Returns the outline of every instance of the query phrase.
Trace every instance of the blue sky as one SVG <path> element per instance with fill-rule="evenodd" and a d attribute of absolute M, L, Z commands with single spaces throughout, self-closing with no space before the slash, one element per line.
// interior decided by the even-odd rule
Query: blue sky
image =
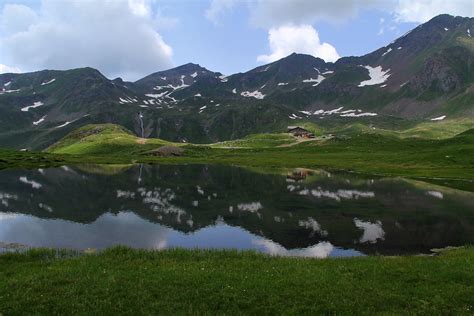
<path fill-rule="evenodd" d="M 287 0 L 76 0 L 0 0 L 0 72 L 14 71 L 23 72 L 44 69 L 64 69 L 87 66 L 95 67 L 109 77 L 121 76 L 128 80 L 135 80 L 147 74 L 189 62 L 197 63 L 209 69 L 227 74 L 246 71 L 264 63 L 279 59 L 292 52 L 305 53 L 331 61 L 343 56 L 362 55 L 384 46 L 414 27 L 441 13 L 469 16 L 473 16 L 473 6 L 470 1 L 460 0 L 445 1 L 439 0 Z"/>
<path fill-rule="evenodd" d="M 249 70 L 261 64 L 256 59 L 258 55 L 264 54 L 270 51 L 268 40 L 268 30 L 254 26 L 249 22 L 248 11 L 245 6 L 241 6 L 229 14 L 216 25 L 204 18 L 195 18 L 207 8 L 204 3 L 197 4 L 193 3 L 188 10 L 184 9 L 185 5 L 176 6 L 168 11 L 173 16 L 178 16 L 180 10 L 186 11 L 181 22 L 171 29 L 160 31 L 164 38 L 175 50 L 173 59 L 176 64 L 182 64 L 188 62 L 195 62 L 214 70 L 229 74 Z M 389 43 L 417 25 L 418 23 L 384 23 L 385 29 L 383 34 L 378 35 L 381 28 L 380 18 L 390 22 L 390 14 L 382 11 L 372 10 L 367 10 L 361 12 L 356 18 L 340 23 L 334 23 L 323 21 L 319 21 L 312 24 L 319 34 L 320 39 L 333 45 L 341 57 L 366 54 Z M 388 29 L 389 25 L 396 28 L 392 30 Z"/>

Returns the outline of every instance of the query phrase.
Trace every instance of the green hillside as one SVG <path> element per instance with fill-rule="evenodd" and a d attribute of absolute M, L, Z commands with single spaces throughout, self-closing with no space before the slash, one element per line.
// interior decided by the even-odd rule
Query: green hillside
<path fill-rule="evenodd" d="M 437 139 L 426 139 L 419 137 L 400 137 L 397 133 L 389 132 L 377 133 L 376 129 L 369 132 L 359 132 L 338 134 L 302 141 L 286 134 L 263 134 L 253 135 L 240 140 L 206 145 L 172 143 L 157 139 L 144 139 L 133 136 L 130 132 L 119 126 L 108 124 L 104 125 L 89 125 L 73 132 L 57 143 L 49 148 L 48 152 L 71 158 L 75 162 L 121 163 L 134 162 L 163 163 L 206 163 L 229 164 L 262 168 L 295 168 L 299 167 L 331 169 L 342 169 L 384 175 L 396 175 L 412 177 L 463 179 L 468 181 L 455 185 L 468 189 L 474 186 L 474 133 L 470 130 L 451 138 Z M 171 157 L 167 155 L 154 155 L 155 150 L 166 148 L 181 148 L 178 157 Z M 412 135 L 430 134 L 428 129 L 422 133 L 418 130 L 404 132 Z"/>
<path fill-rule="evenodd" d="M 53 145 L 46 150 L 53 153 L 64 154 L 99 155 L 110 155 L 108 154 L 118 155 L 122 154 L 131 155 L 153 149 L 164 145 L 173 144 L 160 139 L 145 139 L 136 137 L 132 132 L 118 125 L 112 124 L 99 124 L 95 125 L 87 125 L 72 132 Z"/>

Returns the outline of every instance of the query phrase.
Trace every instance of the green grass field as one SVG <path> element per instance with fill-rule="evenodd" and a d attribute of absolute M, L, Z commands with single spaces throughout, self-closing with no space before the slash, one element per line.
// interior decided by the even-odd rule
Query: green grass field
<path fill-rule="evenodd" d="M 5 315 L 22 314 L 255 314 L 331 314 L 335 313 L 360 314 L 384 313 L 397 314 L 472 314 L 474 310 L 474 248 L 468 248 L 446 251 L 437 256 L 385 257 L 371 257 L 336 259 L 311 259 L 272 257 L 247 252 L 171 250 L 158 252 L 120 248 L 113 248 L 97 255 L 72 256 L 70 251 L 35 250 L 25 254 L 0 254 L 0 313 Z"/>
<path fill-rule="evenodd" d="M 153 163 L 214 163 L 229 164 L 253 167 L 296 167 L 338 169 L 343 169 L 376 174 L 417 177 L 461 179 L 474 180 L 474 133 L 470 130 L 451 138 L 437 139 L 428 139 L 416 137 L 409 138 L 373 133 L 356 133 L 350 136 L 337 136 L 331 139 L 320 139 L 298 143 L 294 137 L 287 134 L 265 134 L 251 135 L 243 139 L 208 145 L 199 145 L 170 143 L 157 139 L 140 139 L 114 125 L 99 125 L 102 130 L 96 133 L 89 132 L 99 126 L 87 126 L 74 132 L 47 150 L 73 159 L 70 155 L 83 156 L 86 161 L 101 162 L 135 161 Z M 185 151 L 181 157 L 157 157 L 150 155 L 150 151 L 165 145 L 182 147 Z"/>
<path fill-rule="evenodd" d="M 362 133 L 346 134 L 329 139 L 319 139 L 299 143 L 294 137 L 286 134 L 265 134 L 251 135 L 243 139 L 208 145 L 198 145 L 178 143 L 172 143 L 158 139 L 141 139 L 119 126 L 107 124 L 85 126 L 71 133 L 44 152 L 20 152 L 8 150 L 0 150 L 0 168 L 34 168 L 69 164 L 92 163 L 115 164 L 140 163 L 171 163 L 222 164 L 261 168 L 295 168 L 302 167 L 315 169 L 344 170 L 388 176 L 401 176 L 413 178 L 426 178 L 434 180 L 454 180 L 459 182 L 453 186 L 474 192 L 474 128 L 450 138 L 434 139 L 415 137 L 403 137 L 374 133 Z M 151 155 L 152 151 L 166 145 L 185 149 L 180 157 L 159 157 Z"/>

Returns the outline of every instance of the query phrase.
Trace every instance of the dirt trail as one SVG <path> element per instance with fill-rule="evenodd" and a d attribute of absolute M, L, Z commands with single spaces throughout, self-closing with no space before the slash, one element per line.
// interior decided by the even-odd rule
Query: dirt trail
<path fill-rule="evenodd" d="M 291 147 L 304 142 L 315 141 L 319 140 L 316 138 L 295 138 L 295 142 L 293 143 L 280 145 L 276 147 Z"/>

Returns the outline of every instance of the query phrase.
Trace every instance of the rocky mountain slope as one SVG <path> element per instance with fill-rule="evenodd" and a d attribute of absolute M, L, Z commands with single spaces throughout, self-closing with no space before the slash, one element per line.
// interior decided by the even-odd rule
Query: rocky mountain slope
<path fill-rule="evenodd" d="M 371 125 L 396 126 L 413 122 L 474 117 L 474 40 L 470 34 L 474 29 L 474 19 L 441 15 L 421 25 L 384 47 L 361 57 L 344 57 L 332 64 L 308 55 L 293 54 L 273 63 L 261 66 L 247 72 L 226 76 L 191 63 L 172 69 L 155 73 L 133 83 L 118 79 L 110 80 L 94 69 L 86 68 L 61 71 L 46 70 L 32 73 L 0 75 L 0 146 L 19 148 L 41 149 L 46 147 L 74 128 L 90 123 L 114 123 L 123 125 L 143 137 L 157 137 L 174 141 L 208 142 L 238 138 L 250 133 L 282 131 L 286 126 L 309 122 L 315 124 L 348 124 L 355 122 Z"/>

